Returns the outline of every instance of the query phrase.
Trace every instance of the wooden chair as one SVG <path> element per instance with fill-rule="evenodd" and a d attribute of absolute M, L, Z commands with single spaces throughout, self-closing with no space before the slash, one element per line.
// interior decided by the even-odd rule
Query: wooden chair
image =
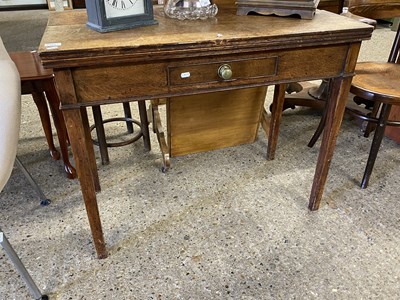
<path fill-rule="evenodd" d="M 368 136 L 373 127 L 376 127 L 369 156 L 364 174 L 361 183 L 361 188 L 367 187 L 385 131 L 386 126 L 400 126 L 400 121 L 389 120 L 389 116 L 392 105 L 396 105 L 400 106 L 400 62 L 399 58 L 400 38 L 400 28 L 399 26 L 389 57 L 388 62 L 384 63 L 374 62 L 361 62 L 357 64 L 350 92 L 356 96 L 356 102 L 361 103 L 372 102 L 373 107 L 370 115 L 366 115 L 358 110 L 348 107 L 345 110 L 352 115 L 363 120 L 368 121 L 368 125 L 364 136 Z M 349 12 L 368 18 L 379 19 L 386 19 L 400 16 L 400 1 L 374 0 L 349 0 Z M 310 148 L 313 146 L 323 130 L 325 119 L 325 114 L 324 114 L 319 126 L 309 144 Z M 376 123 L 376 126 L 371 125 Z"/>
<path fill-rule="evenodd" d="M 19 71 L 21 82 L 21 94 L 31 94 L 38 109 L 42 125 L 48 145 L 51 157 L 56 160 L 60 159 L 60 155 L 54 145 L 48 108 L 47 103 L 48 103 L 52 114 L 54 125 L 56 128 L 65 171 L 68 178 L 72 179 L 76 177 L 76 171 L 69 161 L 67 133 L 63 116 L 60 110 L 60 102 L 55 85 L 53 70 L 43 68 L 39 55 L 35 52 L 26 52 L 14 52 L 8 53 Z"/>

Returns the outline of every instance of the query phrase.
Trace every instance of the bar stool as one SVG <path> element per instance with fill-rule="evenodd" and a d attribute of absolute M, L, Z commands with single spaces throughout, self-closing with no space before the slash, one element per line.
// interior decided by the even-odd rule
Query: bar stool
<path fill-rule="evenodd" d="M 36 51 L 31 52 L 13 52 L 9 53 L 19 72 L 21 80 L 21 94 L 31 94 L 38 109 L 42 125 L 48 145 L 51 157 L 55 160 L 60 159 L 60 154 L 55 147 L 53 140 L 51 126 L 47 104 L 48 103 L 51 111 L 53 120 L 57 133 L 65 171 L 68 178 L 71 179 L 76 178 L 76 171 L 69 161 L 68 148 L 68 137 L 63 116 L 59 108 L 60 102 L 55 86 L 54 75 L 52 69 L 44 69 L 39 56 Z"/>
<path fill-rule="evenodd" d="M 138 101 L 138 107 L 140 118 L 140 122 L 134 119 L 133 120 L 129 102 L 124 102 L 123 107 L 125 116 L 121 117 L 111 118 L 103 120 L 101 109 L 99 105 L 95 106 L 92 106 L 92 110 L 94 119 L 94 124 L 90 127 L 91 131 L 96 128 L 97 140 L 92 140 L 95 145 L 99 146 L 101 160 L 103 165 L 108 165 L 110 161 L 108 151 L 108 147 L 119 147 L 131 144 L 132 143 L 143 137 L 144 147 L 145 151 L 150 151 L 151 149 L 147 114 L 145 101 Z M 107 142 L 104 128 L 104 124 L 111 122 L 115 122 L 118 121 L 125 121 L 128 133 L 133 134 L 129 140 L 118 142 Z M 135 132 L 134 133 L 133 124 L 139 126 L 140 130 Z"/>

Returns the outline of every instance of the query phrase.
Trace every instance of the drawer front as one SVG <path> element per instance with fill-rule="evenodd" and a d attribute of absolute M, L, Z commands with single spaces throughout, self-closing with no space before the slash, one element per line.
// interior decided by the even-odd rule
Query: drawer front
<path fill-rule="evenodd" d="M 128 64 L 117 66 L 93 67 L 72 69 L 72 73 L 78 102 L 82 103 L 108 101 L 133 98 L 143 98 L 150 95 L 163 95 L 168 93 L 167 77 L 165 71 L 167 67 L 163 64 L 153 64 L 143 65 Z"/>
<path fill-rule="evenodd" d="M 168 70 L 169 85 L 173 86 L 208 83 L 223 81 L 231 81 L 245 78 L 248 79 L 275 76 L 277 71 L 278 61 L 277 55 L 270 57 L 264 57 L 252 59 L 231 60 L 215 62 L 216 63 L 206 63 L 190 64 L 182 66 L 173 67 L 169 67 Z M 223 79 L 219 74 L 219 68 L 224 66 L 230 69 L 232 73 L 231 79 Z"/>
<path fill-rule="evenodd" d="M 168 80 L 169 95 L 186 95 L 198 93 L 198 91 L 218 91 L 249 87 L 272 85 L 277 83 L 302 81 L 336 77 L 346 75 L 347 70 L 344 70 L 348 56 L 349 44 L 332 45 L 323 46 L 316 48 L 311 47 L 262 53 L 243 53 L 235 55 L 220 56 L 216 56 L 205 58 L 187 58 L 184 60 L 174 62 L 170 62 L 166 69 Z M 218 71 L 220 67 L 228 64 L 233 75 L 228 79 L 220 78 Z"/>

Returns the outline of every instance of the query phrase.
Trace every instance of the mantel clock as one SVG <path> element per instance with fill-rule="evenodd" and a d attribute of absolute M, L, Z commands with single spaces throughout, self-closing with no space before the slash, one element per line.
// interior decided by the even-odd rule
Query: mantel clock
<path fill-rule="evenodd" d="M 107 32 L 132 28 L 137 27 L 157 24 L 157 22 L 153 16 L 153 7 L 152 0 L 85 0 L 88 19 L 87 26 L 90 28 L 99 32 Z"/>

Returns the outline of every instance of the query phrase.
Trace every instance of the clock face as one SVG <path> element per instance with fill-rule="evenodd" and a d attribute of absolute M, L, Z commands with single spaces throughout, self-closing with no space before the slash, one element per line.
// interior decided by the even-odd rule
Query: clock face
<path fill-rule="evenodd" d="M 119 17 L 124 17 L 137 15 L 144 14 L 144 0 L 104 0 L 105 6 L 106 17 L 107 19 Z"/>

